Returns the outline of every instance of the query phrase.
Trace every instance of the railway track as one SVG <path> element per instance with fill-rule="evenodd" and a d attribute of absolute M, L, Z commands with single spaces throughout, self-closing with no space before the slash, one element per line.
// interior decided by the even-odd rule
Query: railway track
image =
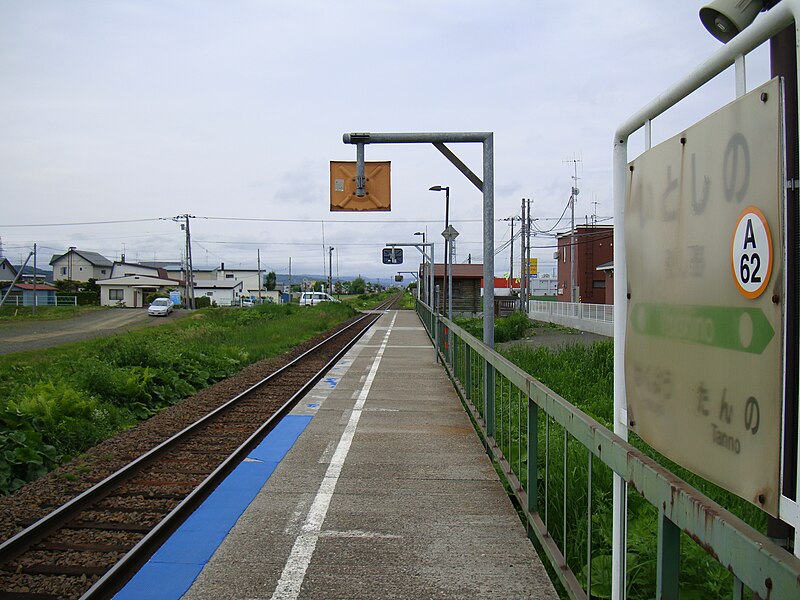
<path fill-rule="evenodd" d="M 0 599 L 33 600 L 83 598 L 109 598 L 138 570 L 166 539 L 275 426 L 320 378 L 379 317 L 379 312 L 364 315 L 271 374 L 67 502 L 53 507 L 47 515 L 31 523 L 21 523 L 25 528 L 0 544 Z M 392 298 L 377 309 L 389 308 L 397 298 Z"/>

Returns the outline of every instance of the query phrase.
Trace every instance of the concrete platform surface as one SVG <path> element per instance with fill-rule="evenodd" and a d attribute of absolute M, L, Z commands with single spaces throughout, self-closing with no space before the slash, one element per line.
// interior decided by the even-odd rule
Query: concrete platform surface
<path fill-rule="evenodd" d="M 186 600 L 267 599 L 512 598 L 558 598 L 555 591 L 463 409 L 415 313 L 407 311 L 389 311 L 296 408 L 295 414 L 314 416 L 183 596 Z"/>

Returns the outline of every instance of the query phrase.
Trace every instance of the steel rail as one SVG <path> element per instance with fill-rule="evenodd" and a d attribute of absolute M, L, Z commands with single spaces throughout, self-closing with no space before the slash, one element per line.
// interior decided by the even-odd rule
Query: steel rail
<path fill-rule="evenodd" d="M 109 598 L 120 589 L 146 562 L 149 558 L 230 473 L 274 428 L 294 407 L 332 366 L 350 349 L 380 316 L 367 314 L 336 334 L 336 336 L 367 319 L 372 319 L 359 333 L 338 352 L 310 379 L 222 463 L 121 559 L 81 596 L 81 600 L 92 600 Z M 298 360 L 334 337 L 332 337 L 301 355 Z M 261 382 L 236 397 L 240 398 L 261 384 Z"/>
<path fill-rule="evenodd" d="M 133 574 L 132 568 L 138 568 L 148 557 L 144 555 L 148 548 L 154 551 L 178 525 L 178 518 L 188 516 L 199 504 L 246 455 L 249 450 L 264 438 L 298 401 L 363 334 L 379 318 L 372 314 L 365 315 L 303 353 L 290 362 L 198 420 L 148 451 L 133 461 L 0 544 L 0 562 L 11 561 L 70 520 L 82 510 L 98 502 L 201 428 L 217 417 L 229 410 L 243 398 L 287 371 L 309 355 L 368 320 L 367 324 L 321 369 L 270 418 L 200 484 L 201 491 L 194 490 L 177 506 L 148 534 L 128 552 L 122 560 L 99 580 L 81 597 L 92 598 L 106 597 L 110 589 L 109 582 L 118 581 L 124 571 L 129 577 Z M 390 305 L 396 298 L 392 298 L 377 309 Z"/>

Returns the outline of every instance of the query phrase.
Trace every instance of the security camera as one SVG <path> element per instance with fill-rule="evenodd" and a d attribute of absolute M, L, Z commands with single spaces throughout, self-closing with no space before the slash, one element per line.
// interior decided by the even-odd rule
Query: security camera
<path fill-rule="evenodd" d="M 762 0 L 715 0 L 700 9 L 699 14 L 701 21 L 708 31 L 721 42 L 726 43 L 751 24 L 759 12 L 768 8 L 777 2 L 770 2 L 766 3 Z"/>

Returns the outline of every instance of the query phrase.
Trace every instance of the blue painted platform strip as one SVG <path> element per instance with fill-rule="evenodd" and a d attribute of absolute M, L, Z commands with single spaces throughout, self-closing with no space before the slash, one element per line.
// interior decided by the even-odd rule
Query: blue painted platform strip
<path fill-rule="evenodd" d="M 249 456 L 247 461 L 241 463 L 194 512 L 114 598 L 121 600 L 177 600 L 187 591 L 202 569 L 241 515 L 251 502 L 310 421 L 312 416 L 290 415 L 285 417 Z"/>

